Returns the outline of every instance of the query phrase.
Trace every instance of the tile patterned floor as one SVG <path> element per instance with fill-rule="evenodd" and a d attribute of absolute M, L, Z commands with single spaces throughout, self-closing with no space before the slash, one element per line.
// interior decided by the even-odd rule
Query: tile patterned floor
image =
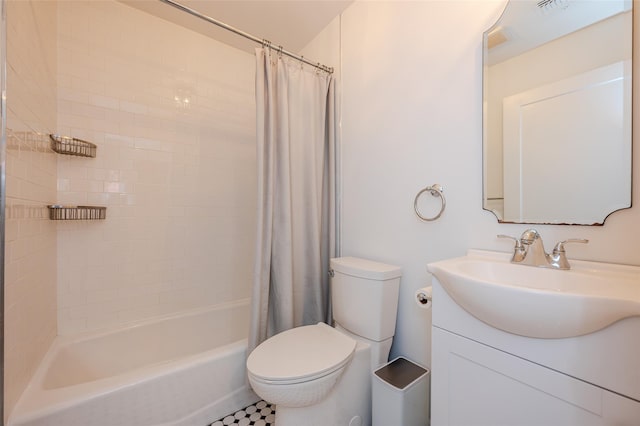
<path fill-rule="evenodd" d="M 275 406 L 264 401 L 260 401 L 255 404 L 247 407 L 223 418 L 211 424 L 210 426 L 226 426 L 230 425 L 249 426 L 275 426 Z"/>

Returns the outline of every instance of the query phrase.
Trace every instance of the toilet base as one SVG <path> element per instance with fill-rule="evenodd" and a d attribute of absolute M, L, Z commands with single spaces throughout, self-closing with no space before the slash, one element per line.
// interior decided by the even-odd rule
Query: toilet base
<path fill-rule="evenodd" d="M 342 426 L 359 426 L 371 424 L 371 386 L 370 347 L 367 343 L 358 342 L 354 356 L 341 378 L 329 395 L 319 403 L 309 406 L 297 408 L 286 407 L 277 405 L 275 420 L 277 426 L 325 426 L 329 425 Z"/>

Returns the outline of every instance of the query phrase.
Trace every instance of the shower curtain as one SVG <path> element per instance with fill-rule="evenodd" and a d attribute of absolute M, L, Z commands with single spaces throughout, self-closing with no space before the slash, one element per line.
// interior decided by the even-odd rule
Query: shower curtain
<path fill-rule="evenodd" d="M 334 88 L 331 74 L 302 65 L 299 61 L 287 58 L 268 47 L 256 48 L 257 159 L 258 167 L 258 228 L 254 274 L 251 327 L 249 338 L 249 352 L 267 338 L 282 331 L 298 326 L 330 321 L 330 304 L 328 271 L 330 258 L 335 255 L 335 149 Z"/>

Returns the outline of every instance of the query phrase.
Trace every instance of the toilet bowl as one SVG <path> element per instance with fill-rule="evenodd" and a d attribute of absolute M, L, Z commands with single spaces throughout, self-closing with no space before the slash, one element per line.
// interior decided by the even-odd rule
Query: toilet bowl
<path fill-rule="evenodd" d="M 263 399 L 276 405 L 276 425 L 281 426 L 313 426 L 342 425 L 356 426 L 371 423 L 371 371 L 387 361 L 395 329 L 400 273 L 400 267 L 349 257 L 331 259 L 333 312 L 336 329 L 323 323 L 299 327 L 282 332 L 266 340 L 253 350 L 247 361 L 247 372 L 252 389 Z"/>
<path fill-rule="evenodd" d="M 304 326 L 288 330 L 272 337 L 255 349 L 248 358 L 247 367 L 250 384 L 256 393 L 272 404 L 296 408 L 316 404 L 326 397 L 340 379 L 355 353 L 356 341 L 323 323 L 315 325 Z"/>

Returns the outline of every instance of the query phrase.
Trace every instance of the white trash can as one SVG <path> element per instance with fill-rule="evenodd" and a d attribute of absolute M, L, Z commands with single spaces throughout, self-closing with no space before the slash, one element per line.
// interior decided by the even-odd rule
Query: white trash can
<path fill-rule="evenodd" d="M 430 410 L 430 370 L 403 357 L 399 357 L 373 371 L 372 390 L 372 420 L 373 426 L 428 426 Z"/>

